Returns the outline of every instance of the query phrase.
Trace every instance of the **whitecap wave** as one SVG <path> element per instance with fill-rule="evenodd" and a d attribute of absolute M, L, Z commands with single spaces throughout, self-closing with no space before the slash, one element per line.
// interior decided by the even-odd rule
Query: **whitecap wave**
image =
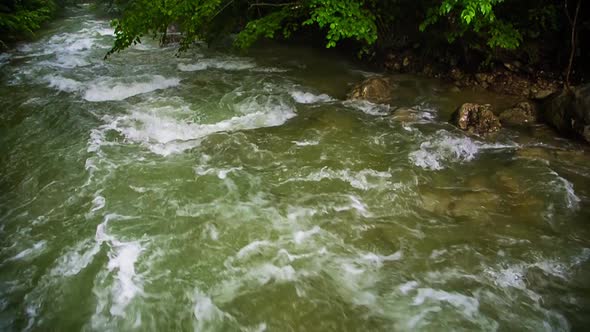
<path fill-rule="evenodd" d="M 551 183 L 551 188 L 556 188 L 565 192 L 565 196 L 564 198 L 566 206 L 570 209 L 575 210 L 579 207 L 579 202 L 582 200 L 575 194 L 573 183 L 562 177 L 556 172 L 552 171 L 551 173 L 557 178 Z"/>
<path fill-rule="evenodd" d="M 383 266 L 384 262 L 398 261 L 402 259 L 403 257 L 403 253 L 402 251 L 398 251 L 388 255 L 380 255 L 373 253 L 366 253 L 361 256 L 362 259 L 373 264 L 378 267 L 379 267 Z"/>
<path fill-rule="evenodd" d="M 393 119 L 398 120 L 405 123 L 429 123 L 434 122 L 437 116 L 437 112 L 434 108 L 423 105 L 417 105 L 412 107 L 407 108 L 405 107 L 397 108 L 394 112 L 392 116 Z"/>
<path fill-rule="evenodd" d="M 415 289 L 419 286 L 419 283 L 417 281 L 413 280 L 400 285 L 398 288 L 402 294 L 406 295 L 411 291 Z"/>
<path fill-rule="evenodd" d="M 127 139 L 146 145 L 152 152 L 165 156 L 190 149 L 200 144 L 199 139 L 218 132 L 227 132 L 277 126 L 281 125 L 296 115 L 290 107 L 280 107 L 266 112 L 260 111 L 230 118 L 213 124 L 197 124 L 158 115 L 154 113 L 136 112 L 117 120 L 124 125 L 117 128 Z"/>
<path fill-rule="evenodd" d="M 82 83 L 72 79 L 67 78 L 57 75 L 46 75 L 45 80 L 49 82 L 49 87 L 56 89 L 60 91 L 69 92 L 74 92 L 79 91 L 82 87 Z"/>
<path fill-rule="evenodd" d="M 360 111 L 366 114 L 376 116 L 385 116 L 391 114 L 391 106 L 384 104 L 377 104 L 370 102 L 366 100 L 348 100 L 343 102 L 344 106 L 350 107 Z"/>
<path fill-rule="evenodd" d="M 137 242 L 130 242 L 124 243 L 120 242 L 115 244 L 116 252 L 109 260 L 107 267 L 110 272 L 117 270 L 116 279 L 116 283 L 112 290 L 113 300 L 113 304 L 110 310 L 110 314 L 123 317 L 125 316 L 125 309 L 132 299 L 138 294 L 144 292 L 135 271 L 135 266 L 142 248 Z"/>
<path fill-rule="evenodd" d="M 445 302 L 460 310 L 463 315 L 468 318 L 473 318 L 479 311 L 479 302 L 476 298 L 457 293 L 429 288 L 419 288 L 413 302 L 414 305 L 421 305 L 427 301 L 439 302 Z"/>
<path fill-rule="evenodd" d="M 319 140 L 305 140 L 301 141 L 292 141 L 295 145 L 299 147 L 312 146 L 318 145 L 320 143 Z"/>
<path fill-rule="evenodd" d="M 11 55 L 10 55 L 7 53 L 3 53 L 1 54 L 0 55 L 0 67 L 4 66 L 5 65 L 10 61 Z"/>
<path fill-rule="evenodd" d="M 318 234 L 322 231 L 321 230 L 319 226 L 314 226 L 313 228 L 307 231 L 299 231 L 295 232 L 294 237 L 294 242 L 299 245 L 303 243 L 307 239 L 314 235 Z"/>
<path fill-rule="evenodd" d="M 260 285 L 264 285 L 268 283 L 272 280 L 276 283 L 282 283 L 296 280 L 297 274 L 294 268 L 290 265 L 283 266 L 279 267 L 270 263 L 266 263 L 259 266 L 251 270 L 248 275 L 247 278 L 256 280 Z"/>
<path fill-rule="evenodd" d="M 256 67 L 251 69 L 252 72 L 272 73 L 282 73 L 287 72 L 290 70 L 281 68 L 273 67 Z"/>
<path fill-rule="evenodd" d="M 321 103 L 333 101 L 335 100 L 327 94 L 322 94 L 316 95 L 309 92 L 304 92 L 296 90 L 295 91 L 291 91 L 289 92 L 292 98 L 298 103 L 305 104 Z"/>
<path fill-rule="evenodd" d="M 193 64 L 186 64 L 182 63 L 178 64 L 178 70 L 187 72 L 198 71 L 209 69 L 219 69 L 223 70 L 234 71 L 250 69 L 256 67 L 256 64 L 250 60 L 245 59 L 229 58 L 222 58 L 218 59 L 214 58 L 208 58 L 206 59 L 202 59 L 198 62 Z"/>
<path fill-rule="evenodd" d="M 123 100 L 136 95 L 177 86 L 179 85 L 181 79 L 175 78 L 168 78 L 158 75 L 153 75 L 155 76 L 140 78 L 140 82 L 122 82 L 118 79 L 111 78 L 101 79 L 95 82 L 91 83 L 85 92 L 83 98 L 88 101 L 94 102 Z"/>
<path fill-rule="evenodd" d="M 47 246 L 47 242 L 45 239 L 34 244 L 33 246 L 22 251 L 8 259 L 13 261 L 18 260 L 22 260 L 31 259 L 41 254 L 45 250 Z"/>
<path fill-rule="evenodd" d="M 214 330 L 215 321 L 216 322 L 223 320 L 226 314 L 222 311 L 213 303 L 212 299 L 203 293 L 196 289 L 194 297 L 194 302 L 193 315 L 196 321 L 195 327 L 195 331 L 205 331 Z"/>
<path fill-rule="evenodd" d="M 240 249 L 236 255 L 236 258 L 241 259 L 247 258 L 247 257 L 256 252 L 259 252 L 259 248 L 269 246 L 270 242 L 265 240 L 263 241 L 254 241 L 252 242 Z"/>
<path fill-rule="evenodd" d="M 143 280 L 136 274 L 135 267 L 140 254 L 145 249 L 136 241 L 121 241 L 107 231 L 108 223 L 115 220 L 128 220 L 133 218 L 114 214 L 107 214 L 104 218 L 103 222 L 97 226 L 95 240 L 97 244 L 108 243 L 110 247 L 108 254 L 107 270 L 100 273 L 98 282 L 103 285 L 97 287 L 105 287 L 110 275 L 113 277 L 113 284 L 104 292 L 102 288 L 97 294 L 100 302 L 97 306 L 97 311 L 93 319 L 100 320 L 103 313 L 102 310 L 110 303 L 109 313 L 114 316 L 125 317 L 125 309 L 137 295 L 143 294 Z M 110 300 L 106 299 L 110 296 Z"/>
<path fill-rule="evenodd" d="M 79 243 L 58 259 L 55 267 L 51 271 L 51 275 L 58 276 L 71 276 L 77 274 L 88 266 L 93 260 L 100 250 L 100 245 L 101 244 L 89 239 Z"/>
<path fill-rule="evenodd" d="M 440 170 L 444 168 L 447 163 L 452 163 L 470 161 L 474 159 L 479 150 L 478 145 L 467 136 L 457 137 L 444 130 L 440 130 L 430 139 L 424 142 L 420 145 L 420 149 L 409 154 L 409 159 L 417 166 L 425 169 L 434 170 Z"/>
<path fill-rule="evenodd" d="M 300 181 L 309 182 L 319 182 L 326 179 L 333 180 L 340 180 L 349 183 L 354 188 L 364 190 L 368 190 L 374 188 L 378 188 L 384 185 L 384 180 L 393 177 L 389 172 L 381 172 L 370 169 L 364 169 L 357 172 L 347 169 L 339 170 L 335 170 L 325 167 L 320 170 L 303 177 L 295 177 L 282 182 L 284 183 Z"/>

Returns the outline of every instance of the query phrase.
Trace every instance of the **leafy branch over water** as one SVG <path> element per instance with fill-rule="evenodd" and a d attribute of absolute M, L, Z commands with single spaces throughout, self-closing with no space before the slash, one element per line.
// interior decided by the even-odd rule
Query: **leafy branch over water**
<path fill-rule="evenodd" d="M 421 52 L 437 58 L 452 52 L 463 65 L 470 66 L 502 62 L 512 59 L 540 68 L 560 69 L 578 76 L 580 71 L 588 71 L 588 64 L 570 65 L 574 57 L 583 57 L 588 54 L 587 46 L 575 41 L 588 37 L 590 26 L 589 2 L 573 0 L 330 0 L 95 0 L 96 4 L 106 7 L 119 17 L 113 21 L 116 38 L 109 55 L 141 42 L 143 38 L 152 36 L 165 44 L 169 39 L 170 27 L 175 27 L 174 32 L 180 32 L 180 49 L 185 50 L 196 40 L 213 41 L 224 35 L 235 34 L 234 45 L 241 49 L 247 48 L 261 38 L 287 39 L 297 35 L 313 41 L 323 38 L 325 47 L 332 48 L 343 43 L 365 54 L 373 54 L 375 50 L 421 48 Z M 29 36 L 67 4 L 79 2 L 75 0 L 7 0 L 0 4 L 0 40 L 6 42 Z M 581 2 L 577 23 L 578 31 L 572 35 L 570 8 L 574 8 Z"/>

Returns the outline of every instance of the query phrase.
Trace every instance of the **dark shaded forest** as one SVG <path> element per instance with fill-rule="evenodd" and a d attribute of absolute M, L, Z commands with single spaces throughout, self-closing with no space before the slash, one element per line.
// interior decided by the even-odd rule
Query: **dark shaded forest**
<path fill-rule="evenodd" d="M 214 41 L 226 35 L 235 35 L 234 46 L 244 50 L 259 40 L 265 38 L 300 41 L 329 48 L 339 48 L 357 55 L 362 59 L 378 61 L 387 53 L 410 50 L 419 57 L 444 65 L 457 66 L 468 72 L 492 68 L 497 65 L 507 65 L 518 71 L 526 73 L 541 73 L 555 79 L 578 82 L 584 81 L 589 70 L 588 57 L 588 46 L 579 41 L 588 39 L 590 28 L 590 12 L 587 2 L 579 0 L 422 0 L 418 1 L 402 0 L 359 0 L 242 1 L 204 0 L 113 0 L 92 2 L 97 9 L 108 13 L 114 17 L 113 24 L 116 28 L 116 40 L 110 55 L 146 38 L 153 37 L 166 44 L 171 39 L 170 32 L 180 32 L 180 50 L 186 49 L 196 40 Z M 6 0 L 0 6 L 0 30 L 3 48 L 17 40 L 34 37 L 34 32 L 68 6 L 77 4 L 76 0 Z"/>

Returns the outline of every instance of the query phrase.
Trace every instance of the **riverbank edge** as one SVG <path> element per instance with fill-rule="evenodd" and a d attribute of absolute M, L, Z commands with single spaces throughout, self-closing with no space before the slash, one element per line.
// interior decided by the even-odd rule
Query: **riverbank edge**
<path fill-rule="evenodd" d="M 449 65 L 436 60 L 423 57 L 413 50 L 391 51 L 381 53 L 373 63 L 384 75 L 399 74 L 407 74 L 438 79 L 452 84 L 458 89 L 480 89 L 499 94 L 518 98 L 523 102 L 534 106 L 539 116 L 536 122 L 546 124 L 555 130 L 555 135 L 590 145 L 590 96 L 587 96 L 590 84 L 581 82 L 578 86 L 567 90 L 559 72 L 551 72 L 535 71 L 518 61 L 502 63 L 480 71 L 470 71 L 458 65 Z M 497 115 L 505 110 L 497 109 Z"/>

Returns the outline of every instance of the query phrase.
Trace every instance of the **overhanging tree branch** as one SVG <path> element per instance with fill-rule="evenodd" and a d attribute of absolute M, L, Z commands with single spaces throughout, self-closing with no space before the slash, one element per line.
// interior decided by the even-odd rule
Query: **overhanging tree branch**
<path fill-rule="evenodd" d="M 571 91 L 570 81 L 570 77 L 572 69 L 574 58 L 576 47 L 576 31 L 577 21 L 581 4 L 581 0 L 578 0 L 573 20 L 572 19 L 568 10 L 567 11 L 568 5 L 567 7 L 568 0 L 565 0 L 566 15 L 571 24 L 571 46 L 569 59 L 567 69 L 566 68 L 565 86 L 568 91 Z"/>

